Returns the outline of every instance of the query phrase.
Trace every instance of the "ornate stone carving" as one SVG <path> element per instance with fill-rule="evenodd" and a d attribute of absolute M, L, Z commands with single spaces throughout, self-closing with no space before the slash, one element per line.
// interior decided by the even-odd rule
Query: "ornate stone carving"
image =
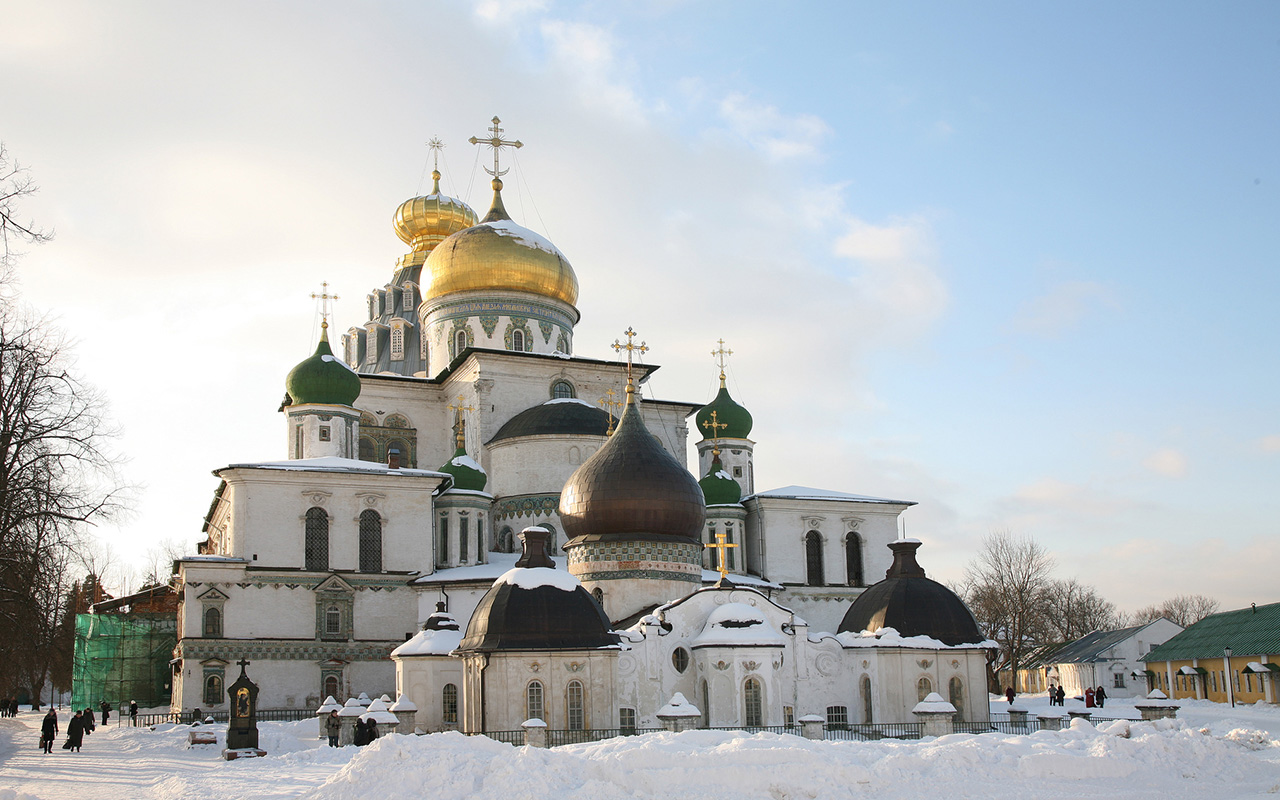
<path fill-rule="evenodd" d="M 717 662 L 712 665 L 714 669 L 721 671 L 727 670 L 730 665 L 722 660 Z"/>
<path fill-rule="evenodd" d="M 324 507 L 331 496 L 331 493 L 323 490 L 315 489 L 302 491 L 303 496 L 309 501 L 310 505 Z"/>
<path fill-rule="evenodd" d="M 931 666 L 933 662 L 928 659 L 922 659 L 917 662 L 919 666 L 923 669 L 927 669 Z"/>
<path fill-rule="evenodd" d="M 755 671 L 760 668 L 760 664 L 755 661 L 747 661 L 742 664 L 745 670 L 751 671 Z"/>
<path fill-rule="evenodd" d="M 553 326 L 550 322 L 539 320 L 539 327 L 544 339 L 544 344 L 549 343 L 550 337 L 553 330 Z"/>
<path fill-rule="evenodd" d="M 492 338 L 499 321 L 499 316 L 495 315 L 482 315 L 478 318 L 487 338 Z"/>
<path fill-rule="evenodd" d="M 820 530 L 822 522 L 826 519 L 822 516 L 803 516 L 802 520 L 807 529 Z"/>

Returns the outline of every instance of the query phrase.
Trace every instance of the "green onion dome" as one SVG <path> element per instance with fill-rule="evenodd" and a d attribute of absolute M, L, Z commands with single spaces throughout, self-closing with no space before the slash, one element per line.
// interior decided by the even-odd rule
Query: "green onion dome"
<path fill-rule="evenodd" d="M 321 338 L 314 354 L 300 363 L 291 370 L 286 379 L 286 390 L 293 405 L 314 404 L 352 406 L 362 391 L 359 376 L 332 353 L 327 336 L 327 321 L 322 326 Z"/>
<path fill-rule="evenodd" d="M 741 498 L 741 487 L 724 468 L 717 453 L 713 457 L 708 473 L 699 482 L 707 506 L 738 504 Z"/>
<path fill-rule="evenodd" d="M 479 463 L 467 455 L 465 448 L 459 445 L 452 459 L 438 470 L 454 477 L 454 489 L 474 491 L 483 491 L 487 481 L 487 475 Z"/>
<path fill-rule="evenodd" d="M 697 412 L 695 420 L 704 440 L 723 438 L 746 439 L 752 428 L 753 422 L 751 414 L 743 407 L 734 401 L 729 394 L 722 374 L 719 392 L 713 400 Z M 716 423 L 719 427 L 713 431 L 711 426 L 712 412 L 716 412 Z"/>

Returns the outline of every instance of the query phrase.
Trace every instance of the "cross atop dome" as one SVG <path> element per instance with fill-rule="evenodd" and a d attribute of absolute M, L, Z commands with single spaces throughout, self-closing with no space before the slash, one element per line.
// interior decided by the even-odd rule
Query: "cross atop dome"
<path fill-rule="evenodd" d="M 505 130 L 499 127 L 500 119 L 496 115 L 492 120 L 492 125 L 489 131 L 493 136 L 483 139 L 473 136 L 468 141 L 473 144 L 482 144 L 491 148 L 493 152 L 494 164 L 492 171 L 487 166 L 483 169 L 496 179 L 506 174 L 509 170 L 499 170 L 499 161 L 500 151 L 505 147 L 520 148 L 524 145 L 518 140 L 506 140 L 501 137 Z"/>
<path fill-rule="evenodd" d="M 720 370 L 720 376 L 721 388 L 725 387 L 726 373 L 725 375 L 726 357 L 734 353 L 731 349 L 726 350 L 725 346 L 725 342 L 722 338 L 717 341 L 718 348 L 710 353 L 715 358 Z"/>
<path fill-rule="evenodd" d="M 322 282 L 322 289 L 320 293 L 311 293 L 310 298 L 321 300 L 322 328 L 327 329 L 330 312 L 330 302 L 341 298 L 337 295 L 328 293 L 328 282 Z"/>
<path fill-rule="evenodd" d="M 438 164 L 440 153 L 446 146 L 444 142 L 437 136 L 433 136 L 427 143 L 427 145 L 431 151 L 433 160 L 433 171 L 438 173 Z"/>
<path fill-rule="evenodd" d="M 638 335 L 629 326 L 625 334 L 628 342 L 624 345 L 618 339 L 610 346 L 621 355 L 622 350 L 626 350 L 627 368 L 626 404 L 631 404 L 633 400 L 634 389 L 633 374 L 633 353 L 638 352 L 642 354 L 649 350 L 645 342 L 635 345 L 633 339 Z"/>

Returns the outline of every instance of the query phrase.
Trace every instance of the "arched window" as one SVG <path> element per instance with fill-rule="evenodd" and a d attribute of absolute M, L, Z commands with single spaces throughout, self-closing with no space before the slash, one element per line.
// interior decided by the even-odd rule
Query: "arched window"
<path fill-rule="evenodd" d="M 865 585 L 862 554 L 862 541 L 856 532 L 849 532 L 846 536 L 846 560 L 847 580 L 849 586 L 860 587 Z"/>
<path fill-rule="evenodd" d="M 958 677 L 951 677 L 949 684 L 949 701 L 956 709 L 957 714 L 956 718 L 962 722 L 964 719 L 964 690 L 962 680 Z"/>
<path fill-rule="evenodd" d="M 400 463 L 401 467 L 413 468 L 410 457 L 411 451 L 407 443 L 403 439 L 391 439 L 387 444 L 387 451 L 388 455 L 392 450 L 398 450 L 400 458 Z"/>
<path fill-rule="evenodd" d="M 576 397 L 576 393 L 572 384 L 564 380 L 559 380 L 552 384 L 551 393 L 552 399 L 568 399 Z"/>
<path fill-rule="evenodd" d="M 307 511 L 305 519 L 305 543 L 304 547 L 305 569 L 311 571 L 326 571 L 329 567 L 329 517 L 323 508 L 313 507 Z"/>
<path fill-rule="evenodd" d="M 370 437 L 361 436 L 359 440 L 358 448 L 358 457 L 360 461 L 378 462 L 375 443 Z"/>
<path fill-rule="evenodd" d="M 204 613 L 204 637 L 219 638 L 222 636 L 222 616 L 220 610 L 216 607 L 207 607 Z"/>
<path fill-rule="evenodd" d="M 823 563 L 822 542 L 820 534 L 816 531 L 810 530 L 805 537 L 806 567 L 807 567 L 806 584 L 812 586 L 825 586 Z"/>
<path fill-rule="evenodd" d="M 568 683 L 566 696 L 567 704 L 567 721 L 569 730 L 585 730 L 584 704 L 584 690 L 581 681 L 573 680 Z"/>
<path fill-rule="evenodd" d="M 442 690 L 442 722 L 446 724 L 456 724 L 458 721 L 458 696 L 456 684 L 446 684 Z"/>
<path fill-rule="evenodd" d="M 708 683 L 705 679 L 701 682 L 702 708 L 702 728 L 710 727 L 710 720 L 711 700 Z"/>
<path fill-rule="evenodd" d="M 338 676 L 330 675 L 325 677 L 323 685 L 323 692 L 326 697 L 332 697 L 336 699 L 340 695 Z"/>
<path fill-rule="evenodd" d="M 923 701 L 932 691 L 931 680 L 927 677 L 921 677 L 917 683 L 917 689 L 918 701 Z"/>
<path fill-rule="evenodd" d="M 519 352 L 523 352 L 525 348 L 524 343 L 524 332 L 520 330 L 513 330 L 511 337 L 511 350 Z"/>
<path fill-rule="evenodd" d="M 540 719 L 545 721 L 544 712 L 544 697 L 543 686 L 540 682 L 535 680 L 529 683 L 526 690 L 526 719 Z"/>
<path fill-rule="evenodd" d="M 749 727 L 758 727 L 763 726 L 762 693 L 761 686 L 758 680 L 754 678 L 748 678 L 744 685 L 745 725 Z"/>
<path fill-rule="evenodd" d="M 597 587 L 592 590 L 591 594 L 598 604 L 603 608 L 604 595 L 603 590 L 599 587 Z"/>
<path fill-rule="evenodd" d="M 360 514 L 359 521 L 359 568 L 361 572 L 382 572 L 382 552 L 383 548 L 382 535 L 382 521 L 378 512 L 373 509 L 367 509 Z"/>
<path fill-rule="evenodd" d="M 465 329 L 460 329 L 455 332 L 455 351 L 454 356 L 455 358 L 463 352 L 467 347 L 467 337 Z"/>
<path fill-rule="evenodd" d="M 342 618 L 341 611 L 337 605 L 329 605 L 325 612 L 325 631 L 326 635 L 340 635 L 342 632 Z"/>
<path fill-rule="evenodd" d="M 203 702 L 207 705 L 220 705 L 223 701 L 223 680 L 221 676 L 214 674 L 207 676 L 205 681 Z"/>
<path fill-rule="evenodd" d="M 864 675 L 861 680 L 861 690 L 863 706 L 863 722 L 866 724 L 873 724 L 873 708 L 872 685 L 871 679 L 868 675 Z"/>
<path fill-rule="evenodd" d="M 470 534 L 469 527 L 470 521 L 469 517 L 463 516 L 459 518 L 459 564 L 466 565 L 469 559 L 469 540 Z"/>
<path fill-rule="evenodd" d="M 508 527 L 504 527 L 499 534 L 497 545 L 497 551 L 503 553 L 510 553 L 514 552 L 514 534 L 512 528 Z"/>

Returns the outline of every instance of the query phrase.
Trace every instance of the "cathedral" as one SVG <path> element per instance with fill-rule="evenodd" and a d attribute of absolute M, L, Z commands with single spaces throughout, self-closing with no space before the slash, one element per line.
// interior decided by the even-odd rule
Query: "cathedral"
<path fill-rule="evenodd" d="M 437 168 L 431 193 L 404 201 L 392 216 L 395 232 L 408 248 L 386 284 L 368 293 L 367 322 L 347 329 L 334 352 L 326 316 L 315 352 L 286 374 L 284 459 L 222 466 L 198 554 L 177 562 L 182 605 L 171 701 L 175 710 L 223 707 L 228 668 L 242 658 L 253 662 L 262 708 L 315 708 L 327 696 L 397 694 L 415 703 L 421 730 L 512 730 L 531 717 L 563 730 L 647 728 L 676 691 L 688 697 L 706 725 L 783 725 L 802 715 L 823 714 L 829 723 L 911 721 L 910 708 L 934 690 L 949 698 L 963 720 L 987 720 L 985 643 L 964 603 L 919 568 L 916 540 L 898 539 L 899 517 L 913 502 L 798 486 L 756 491 L 752 416 L 726 389 L 724 341 L 717 344 L 720 390 L 704 404 L 640 398 L 640 388 L 658 366 L 636 360 L 649 348 L 629 329 L 613 343 L 616 360 L 574 355 L 579 280 L 568 259 L 551 241 L 513 221 L 504 207 L 499 154 L 509 146 L 495 117 L 489 138 L 471 140 L 493 150 L 492 201 L 482 220 L 466 203 L 441 193 Z M 697 459 L 691 471 L 686 451 L 692 435 Z"/>

